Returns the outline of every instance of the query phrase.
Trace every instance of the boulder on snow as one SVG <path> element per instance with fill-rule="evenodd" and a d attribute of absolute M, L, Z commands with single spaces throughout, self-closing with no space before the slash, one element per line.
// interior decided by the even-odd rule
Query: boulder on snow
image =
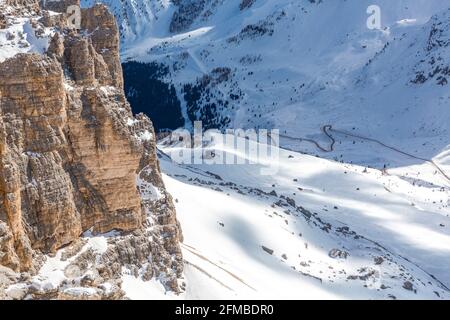
<path fill-rule="evenodd" d="M 346 259 L 348 257 L 349 253 L 345 251 L 338 249 L 335 248 L 331 249 L 328 255 L 332 258 L 334 259 L 338 258 L 342 259 Z"/>
<path fill-rule="evenodd" d="M 414 288 L 413 284 L 409 281 L 405 281 L 403 285 L 403 288 L 409 291 L 413 291 L 414 289 Z"/>
<path fill-rule="evenodd" d="M 274 250 L 268 248 L 264 246 L 262 246 L 262 249 L 266 252 L 271 255 L 274 253 Z"/>

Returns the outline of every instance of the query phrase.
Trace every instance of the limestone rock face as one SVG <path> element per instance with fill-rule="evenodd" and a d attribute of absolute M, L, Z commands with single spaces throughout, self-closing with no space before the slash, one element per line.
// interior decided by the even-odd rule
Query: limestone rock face
<path fill-rule="evenodd" d="M 66 13 L 69 6 L 80 6 L 80 0 L 42 0 L 38 2 L 40 2 L 40 6 L 47 10 L 50 10 L 54 12 L 62 13 Z"/>
<path fill-rule="evenodd" d="M 64 246 L 79 253 L 76 261 L 86 260 L 81 270 L 94 272 L 100 277 L 95 281 L 87 281 L 84 285 L 96 287 L 91 298 L 121 298 L 119 278 L 121 267 L 144 269 L 148 279 L 155 275 L 165 274 L 167 288 L 178 291 L 177 280 L 182 274 L 182 261 L 179 243 L 182 237 L 172 201 L 163 184 L 156 154 L 155 134 L 150 119 L 141 114 L 134 117 L 124 95 L 122 73 L 119 56 L 119 36 L 114 18 L 102 4 L 89 9 L 82 9 L 82 30 L 66 29 L 64 14 L 53 20 L 45 10 L 49 6 L 58 12 L 64 12 L 65 5 L 78 1 L 55 2 L 47 1 L 41 13 L 40 23 L 54 26 L 56 31 L 49 44 L 47 54 L 18 54 L 0 64 L 0 265 L 18 272 L 37 273 L 44 260 L 43 255 L 54 252 Z M 108 239 L 108 248 L 105 253 L 90 255 L 75 245 L 83 234 L 103 234 L 114 230 L 115 236 Z M 75 292 L 65 284 L 44 293 L 30 285 L 29 294 L 38 297 L 74 298 Z M 114 293 L 103 294 L 99 286 L 108 279 L 117 279 L 117 289 Z M 32 0 L 22 0 L 29 5 Z"/>
<path fill-rule="evenodd" d="M 4 0 L 4 3 L 9 6 L 18 10 L 25 11 L 33 11 L 37 14 L 40 10 L 39 1 L 37 0 Z"/>
<path fill-rule="evenodd" d="M 119 34 L 116 22 L 114 17 L 108 10 L 106 6 L 102 5 L 97 5 L 87 10 L 82 10 L 81 27 L 89 33 L 95 51 L 100 54 L 107 66 L 110 74 L 110 80 L 112 81 L 112 85 L 120 89 L 123 89 L 123 77 L 120 59 L 118 54 L 119 50 Z"/>

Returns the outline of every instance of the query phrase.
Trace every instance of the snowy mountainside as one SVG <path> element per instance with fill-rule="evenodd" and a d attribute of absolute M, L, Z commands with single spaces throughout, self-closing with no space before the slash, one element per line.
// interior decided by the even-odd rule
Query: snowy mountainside
<path fill-rule="evenodd" d="M 179 112 L 184 118 L 184 126 L 189 128 L 194 120 L 202 120 L 205 128 L 280 128 L 286 136 L 324 139 L 319 127 L 327 124 L 384 141 L 426 158 L 431 158 L 446 147 L 441 137 L 449 137 L 448 106 L 450 102 L 450 93 L 448 89 L 449 57 L 449 5 L 439 0 L 365 1 L 256 0 L 248 2 L 240 0 L 221 0 L 149 1 L 143 11 L 139 1 L 105 1 L 115 13 L 120 25 L 128 24 L 133 32 L 124 31 L 122 42 L 122 58 L 124 62 L 133 61 L 156 64 L 167 70 L 164 74 L 151 75 L 170 86 L 174 86 L 179 103 L 171 104 L 170 108 L 181 108 Z M 139 112 L 147 108 L 158 128 L 158 115 L 153 115 L 148 96 L 131 85 L 126 92 L 142 105 Z M 368 5 L 377 4 L 381 11 L 381 30 L 369 30 L 366 25 Z M 310 146 L 283 140 L 282 145 L 304 151 L 310 151 Z M 389 164 L 394 160 L 386 158 L 365 165 Z M 180 121 L 175 121 L 171 130 L 180 125 Z M 145 13 L 147 18 L 139 18 Z"/>
<path fill-rule="evenodd" d="M 279 172 L 273 176 L 261 176 L 260 169 L 267 165 L 263 158 L 259 164 L 236 165 L 232 167 L 220 165 L 183 165 L 175 163 L 169 158 L 181 150 L 176 144 L 162 142 L 159 146 L 161 150 L 160 159 L 166 185 L 176 201 L 177 212 L 184 232 L 183 254 L 185 262 L 186 293 L 177 297 L 167 294 L 153 283 L 144 282 L 137 278 L 124 277 L 124 287 L 129 297 L 135 299 L 167 298 L 208 299 L 224 298 L 311 299 L 450 299 L 448 267 L 449 262 L 450 225 L 448 205 L 442 206 L 440 200 L 447 201 L 450 192 L 437 187 L 412 185 L 393 173 L 385 174 L 379 170 L 335 162 L 281 149 Z M 208 146 L 220 158 L 236 153 L 218 141 Z M 237 156 L 248 160 L 244 154 L 238 152 Z M 411 197 L 415 198 L 415 203 L 411 206 Z"/>

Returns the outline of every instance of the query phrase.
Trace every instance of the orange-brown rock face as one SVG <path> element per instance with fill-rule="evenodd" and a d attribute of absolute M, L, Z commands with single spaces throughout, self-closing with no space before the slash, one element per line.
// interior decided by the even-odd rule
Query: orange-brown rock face
<path fill-rule="evenodd" d="M 140 162 L 143 152 L 139 142 L 132 134 L 124 119 L 130 119 L 129 110 L 123 109 L 126 104 L 122 92 L 112 87 L 103 87 L 103 89 L 93 88 L 84 89 L 83 92 L 73 93 L 71 98 L 69 109 L 68 136 L 71 142 L 72 154 L 72 171 L 78 190 L 81 194 L 81 203 L 85 199 L 89 204 L 81 206 L 81 220 L 84 231 L 91 228 L 96 232 L 106 232 L 113 229 L 132 230 L 139 228 L 145 218 L 141 209 L 141 199 L 136 188 L 136 174 L 140 166 Z"/>
<path fill-rule="evenodd" d="M 173 274 L 167 286 L 177 291 L 176 278 L 182 274 L 182 264 L 179 243 L 181 235 L 171 197 L 164 189 L 156 156 L 155 137 L 150 119 L 143 115 L 134 117 L 124 96 L 122 74 L 118 52 L 119 42 L 115 20 L 104 6 L 98 5 L 90 9 L 82 9 L 82 32 L 62 28 L 52 37 L 46 54 L 19 54 L 0 64 L 0 264 L 16 271 L 35 270 L 34 256 L 51 252 L 75 241 L 86 231 L 96 234 L 117 230 L 124 234 L 113 241 L 105 257 L 96 260 L 105 262 L 98 266 L 98 271 L 113 277 L 115 273 L 104 266 L 111 265 L 131 264 L 138 266 L 145 264 L 150 274 Z M 148 196 L 145 189 L 148 184 L 161 191 L 158 197 Z M 139 239 L 139 249 L 128 247 Z M 153 265 L 148 266 L 148 261 L 158 261 Z"/>
<path fill-rule="evenodd" d="M 112 85 L 120 89 L 123 89 L 123 75 L 119 55 L 116 53 L 119 52 L 119 32 L 113 15 L 109 13 L 106 6 L 97 5 L 90 9 L 82 11 L 81 28 L 88 31 L 90 35 L 94 49 L 101 55 L 108 68 L 111 77 Z"/>
<path fill-rule="evenodd" d="M 14 248 L 23 268 L 29 268 L 31 257 L 30 239 L 34 247 L 50 250 L 61 244 L 65 244 L 82 232 L 73 199 L 72 187 L 68 173 L 63 170 L 64 160 L 63 155 L 67 140 L 63 131 L 66 120 L 66 111 L 64 107 L 66 99 L 63 83 L 62 67 L 48 58 L 35 55 L 19 55 L 0 64 L 0 83 L 2 126 L 2 158 L 0 164 L 0 193 L 2 198 L 0 215 L 9 225 L 14 237 Z"/>

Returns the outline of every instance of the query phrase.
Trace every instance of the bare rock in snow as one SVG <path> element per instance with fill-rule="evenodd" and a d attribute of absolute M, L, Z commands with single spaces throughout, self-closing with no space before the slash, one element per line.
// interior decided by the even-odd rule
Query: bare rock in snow
<path fill-rule="evenodd" d="M 0 13 L 0 29 L 2 29 L 6 28 L 7 24 L 6 16 L 2 13 Z"/>
<path fill-rule="evenodd" d="M 405 290 L 412 291 L 414 290 L 414 288 L 413 284 L 409 281 L 405 281 L 403 285 L 403 287 Z"/>
<path fill-rule="evenodd" d="M 240 9 L 241 11 L 249 8 L 254 4 L 256 0 L 242 0 L 240 4 Z"/>
<path fill-rule="evenodd" d="M 346 259 L 348 256 L 348 252 L 338 249 L 334 248 L 332 249 L 331 249 L 328 255 L 332 258 L 334 259 L 338 258 L 342 259 Z"/>
<path fill-rule="evenodd" d="M 271 249 L 264 246 L 262 246 L 262 249 L 266 252 L 271 255 L 274 253 L 274 250 Z"/>

